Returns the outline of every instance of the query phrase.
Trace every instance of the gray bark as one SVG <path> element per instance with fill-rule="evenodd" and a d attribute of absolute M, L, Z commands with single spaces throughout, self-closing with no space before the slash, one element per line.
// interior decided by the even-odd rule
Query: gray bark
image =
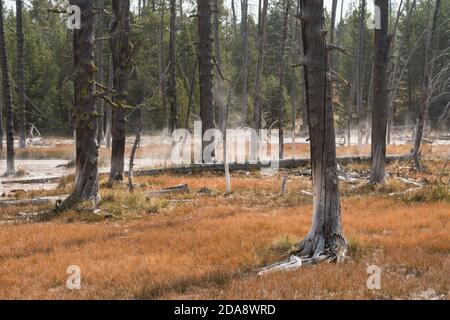
<path fill-rule="evenodd" d="M 306 95 L 311 152 L 311 162 L 314 192 L 313 219 L 311 228 L 305 239 L 300 242 L 298 249 L 298 255 L 317 258 L 322 255 L 327 255 L 338 261 L 342 260 L 346 252 L 347 245 L 343 235 L 341 224 L 340 199 L 339 194 L 337 171 L 335 139 L 331 80 L 327 75 L 330 71 L 330 60 L 326 45 L 326 33 L 320 30 L 324 30 L 323 0 L 313 1 L 301 0 L 302 26 L 305 72 Z"/>
<path fill-rule="evenodd" d="M 168 96 L 170 100 L 170 116 L 169 129 L 171 133 L 178 128 L 178 113 L 177 98 L 176 75 L 176 0 L 170 0 L 170 23 L 169 54 L 169 73 L 168 92 Z"/>
<path fill-rule="evenodd" d="M 249 58 L 248 39 L 248 0 L 241 0 L 241 26 L 242 48 L 242 103 L 241 126 L 245 127 L 247 125 L 248 109 L 248 62 Z"/>
<path fill-rule="evenodd" d="M 16 88 L 17 96 L 17 103 L 19 130 L 19 148 L 26 148 L 26 123 L 25 100 L 25 95 L 24 72 L 24 41 L 22 12 L 23 8 L 23 0 L 16 0 L 16 24 L 17 52 L 17 78 L 16 82 L 17 84 Z"/>

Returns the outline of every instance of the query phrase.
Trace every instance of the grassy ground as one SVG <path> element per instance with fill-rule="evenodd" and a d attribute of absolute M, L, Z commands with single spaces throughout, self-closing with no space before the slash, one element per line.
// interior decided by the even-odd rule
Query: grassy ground
<path fill-rule="evenodd" d="M 450 170 L 443 162 L 428 162 L 428 172 L 413 175 L 405 163 L 393 163 L 387 171 L 393 173 L 386 186 L 373 188 L 363 183 L 341 183 L 344 231 L 350 246 L 349 259 L 342 264 L 321 264 L 287 273 L 275 273 L 262 276 L 255 275 L 257 268 L 282 259 L 307 232 L 311 223 L 312 197 L 301 195 L 300 190 L 311 191 L 311 178 L 299 175 L 299 171 L 283 172 L 276 177 L 262 177 L 257 173 L 234 173 L 232 181 L 234 193 L 224 198 L 225 181 L 220 175 L 210 174 L 179 176 L 140 177 L 136 179 L 137 191 L 131 196 L 123 185 L 108 189 L 102 180 L 102 194 L 101 213 L 93 214 L 87 204 L 45 223 L 27 223 L 16 220 L 24 212 L 40 212 L 46 207 L 0 207 L 0 299 L 30 298 L 45 299 L 195 299 L 199 298 L 294 299 L 349 299 L 387 299 L 392 298 L 449 299 L 450 281 L 447 272 L 450 266 L 450 194 L 448 190 Z M 187 182 L 192 192 L 163 198 L 146 199 L 144 192 L 174 185 Z M 82 289 L 74 292 L 66 288 L 66 270 L 71 264 L 81 267 Z M 381 290 L 368 291 L 366 268 L 377 264 L 381 269 Z M 16 194 L 19 198 L 48 194 L 67 194 L 72 186 L 72 177 L 62 181 L 58 190 Z M 413 187 L 398 180 L 395 176 L 406 177 L 429 184 L 420 190 L 401 193 Z M 282 174 L 289 176 L 286 195 L 279 195 Z M 367 165 L 348 165 L 345 170 L 367 170 Z"/>

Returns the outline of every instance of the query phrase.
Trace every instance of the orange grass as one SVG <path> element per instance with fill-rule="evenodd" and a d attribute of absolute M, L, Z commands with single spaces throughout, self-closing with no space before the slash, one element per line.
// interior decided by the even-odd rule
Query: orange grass
<path fill-rule="evenodd" d="M 261 177 L 258 173 L 244 174 L 233 173 L 232 185 L 234 192 L 229 198 L 221 196 L 226 187 L 223 177 L 212 173 L 203 175 L 142 177 L 136 178 L 137 191 L 131 196 L 127 194 L 125 186 L 117 186 L 113 189 L 102 189 L 103 202 L 101 207 L 104 214 L 119 208 L 122 214 L 109 219 L 73 219 L 79 212 L 75 210 L 46 223 L 28 223 L 0 224 L 0 299 L 182 299 L 215 298 L 234 299 L 329 299 L 416 298 L 429 289 L 435 290 L 436 297 L 448 299 L 450 286 L 448 272 L 450 265 L 450 202 L 410 203 L 377 194 L 343 197 L 342 204 L 344 231 L 351 248 L 349 261 L 338 265 L 326 263 L 292 272 L 271 274 L 261 277 L 256 275 L 256 268 L 283 258 L 291 246 L 307 233 L 311 222 L 311 197 L 298 195 L 300 190 L 311 190 L 310 178 L 290 176 L 286 195 L 280 197 L 280 177 Z M 182 195 L 177 195 L 161 200 L 146 200 L 142 192 L 178 184 L 187 182 L 192 192 Z M 71 265 L 81 266 L 82 288 L 79 292 L 66 289 L 66 268 Z M 368 266 L 374 264 L 382 267 L 381 290 L 369 291 L 366 286 Z M 44 209 L 43 208 L 0 208 L 0 223 L 5 216 Z M 165 201 L 163 205 L 149 211 L 155 201 Z M 210 195 L 199 192 L 204 187 L 210 188 Z"/>

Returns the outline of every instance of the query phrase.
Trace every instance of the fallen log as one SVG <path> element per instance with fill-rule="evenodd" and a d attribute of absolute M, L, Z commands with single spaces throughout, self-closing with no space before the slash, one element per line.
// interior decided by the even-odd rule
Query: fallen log
<path fill-rule="evenodd" d="M 186 166 L 173 167 L 154 169 L 142 169 L 134 171 L 134 176 L 149 176 L 167 174 L 188 174 L 206 172 L 224 172 L 225 170 L 223 163 L 218 163 L 216 164 L 197 164 Z M 257 163 L 230 163 L 228 167 L 230 172 L 233 171 L 247 171 L 258 170 L 264 168 L 270 168 L 272 164 L 259 162 Z M 278 161 L 278 168 L 293 169 L 310 165 L 310 158 L 297 158 L 295 159 L 283 159 Z M 371 156 L 343 156 L 336 159 L 341 165 L 351 163 L 366 162 L 371 160 Z M 391 155 L 386 157 L 386 162 L 401 161 L 407 161 L 412 158 L 408 155 Z"/>
<path fill-rule="evenodd" d="M 56 182 L 60 180 L 63 176 L 60 176 L 56 177 L 41 178 L 31 179 L 23 179 L 5 180 L 0 182 L 2 184 L 39 184 L 43 183 Z"/>
<path fill-rule="evenodd" d="M 188 193 L 190 190 L 187 184 L 181 184 L 181 185 L 165 188 L 160 190 L 152 191 L 148 192 L 145 194 L 147 198 L 155 197 L 163 195 L 178 193 Z"/>
<path fill-rule="evenodd" d="M 31 199 L 1 199 L 0 202 L 0 207 L 16 206 L 39 205 L 43 205 L 53 203 L 57 203 L 55 202 L 61 201 L 68 197 L 67 195 L 62 195 L 64 196 L 55 196 L 43 197 Z"/>

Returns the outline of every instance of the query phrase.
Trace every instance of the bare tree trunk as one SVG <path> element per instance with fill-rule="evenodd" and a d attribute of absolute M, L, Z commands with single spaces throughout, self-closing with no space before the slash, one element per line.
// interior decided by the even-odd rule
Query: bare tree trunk
<path fill-rule="evenodd" d="M 365 135 L 365 144 L 367 145 L 369 144 L 370 136 L 370 125 L 371 115 L 373 111 L 373 88 L 374 68 L 372 64 L 371 69 L 371 73 L 370 80 L 368 97 L 367 104 L 366 126 Z"/>
<path fill-rule="evenodd" d="M 106 115 L 105 126 L 106 124 L 105 133 L 105 140 L 106 147 L 107 149 L 111 149 L 112 132 L 112 108 L 109 104 L 106 107 Z M 114 72 L 112 60 L 112 57 L 109 58 L 108 84 L 108 88 L 113 88 Z M 111 97 L 109 98 L 112 98 L 112 94 Z"/>
<path fill-rule="evenodd" d="M 8 67 L 6 46 L 5 39 L 3 16 L 3 1 L 0 1 L 0 64 L 2 76 L 3 102 L 6 112 L 6 125 L 7 147 L 7 166 L 6 175 L 15 175 L 14 154 L 15 156 L 14 147 L 14 137 L 13 114 L 13 107 L 11 93 L 11 86 Z"/>
<path fill-rule="evenodd" d="M 237 22 L 236 13 L 235 4 L 234 0 L 231 0 L 232 17 L 233 24 L 234 36 L 237 36 Z"/>
<path fill-rule="evenodd" d="M 247 125 L 248 109 L 248 61 L 249 57 L 248 42 L 248 0 L 241 0 L 241 26 L 242 48 L 242 103 L 241 126 L 245 127 Z"/>
<path fill-rule="evenodd" d="M 162 100 L 163 115 L 164 123 L 163 128 L 168 130 L 169 126 L 166 97 L 165 80 L 165 76 L 164 53 L 164 25 L 165 5 L 165 1 L 161 0 L 161 9 L 159 29 L 158 38 L 158 48 L 159 46 L 158 55 L 158 61 L 159 83 L 161 88 Z"/>
<path fill-rule="evenodd" d="M 279 81 L 278 93 L 279 101 L 279 117 L 278 121 L 279 125 L 279 159 L 284 159 L 284 124 L 285 120 L 284 111 L 284 107 L 285 103 L 284 98 L 284 86 L 285 52 L 286 44 L 288 33 L 288 21 L 290 6 L 290 0 L 286 0 L 286 5 L 284 19 L 283 31 L 283 35 L 280 54 Z"/>
<path fill-rule="evenodd" d="M 434 63 L 435 42 L 437 26 L 441 1 L 440 0 L 436 0 L 432 23 L 429 32 L 426 47 L 425 61 L 423 82 L 422 85 L 421 100 L 415 132 L 414 139 L 414 145 L 412 155 L 414 163 L 414 167 L 418 170 L 422 170 L 422 165 L 420 161 L 420 151 L 424 128 L 431 102 L 432 92 L 432 83 Z"/>
<path fill-rule="evenodd" d="M 364 79 L 363 64 L 365 36 L 365 26 L 366 4 L 366 0 L 361 0 L 360 4 L 359 13 L 360 17 L 359 17 L 358 40 L 357 69 L 356 83 L 353 84 L 356 85 L 356 107 L 357 113 L 358 131 L 357 135 L 358 139 L 358 146 L 362 146 L 362 119 L 361 112 L 362 114 L 363 94 L 363 87 Z"/>
<path fill-rule="evenodd" d="M 170 0 L 170 28 L 169 51 L 169 73 L 168 96 L 170 100 L 170 110 L 171 108 L 170 117 L 169 129 L 171 133 L 178 128 L 178 114 L 177 99 L 176 76 L 176 0 Z"/>
<path fill-rule="evenodd" d="M 124 177 L 124 163 L 126 136 L 126 121 L 125 117 L 126 113 L 123 106 L 126 104 L 129 72 L 131 60 L 131 48 L 129 39 L 130 35 L 130 22 L 129 18 L 130 4 L 130 0 L 112 0 L 113 17 L 111 23 L 111 38 L 110 42 L 113 61 L 114 76 L 113 85 L 114 89 L 113 100 L 118 106 L 113 108 L 112 117 L 112 150 L 110 179 L 113 181 L 121 181 Z"/>
<path fill-rule="evenodd" d="M 18 123 L 19 121 L 19 148 L 26 148 L 26 123 L 25 100 L 25 95 L 24 72 L 24 44 L 23 25 L 22 18 L 23 0 L 16 0 L 16 26 L 17 48 L 17 89 L 16 87 L 17 95 L 17 108 L 19 116 Z"/>
<path fill-rule="evenodd" d="M 95 77 L 94 58 L 94 29 L 96 17 L 94 5 L 93 1 L 83 0 L 71 0 L 69 4 L 79 6 L 81 10 L 82 20 L 81 29 L 75 30 L 73 42 L 74 50 L 74 114 L 76 130 L 76 163 L 75 184 L 73 192 L 62 204 L 62 208 L 68 208 L 81 201 L 87 201 L 92 200 L 97 203 L 99 199 L 98 191 L 99 187 L 98 164 L 97 122 L 95 103 Z"/>
<path fill-rule="evenodd" d="M 252 126 L 254 130 L 258 133 L 261 129 L 262 123 L 262 81 L 264 65 L 265 53 L 265 43 L 266 39 L 265 32 L 267 15 L 268 7 L 268 0 L 259 0 L 260 7 L 258 23 L 257 54 L 257 62 L 255 79 L 254 94 L 254 100 Z M 257 136 L 253 136 L 251 155 L 252 160 L 257 160 L 258 138 Z"/>
<path fill-rule="evenodd" d="M 207 130 L 215 128 L 213 95 L 212 88 L 213 87 L 212 82 L 213 78 L 212 71 L 212 55 L 211 51 L 212 45 L 212 31 L 211 27 L 212 7 L 211 0 L 197 0 L 198 10 L 198 49 L 199 71 L 200 103 L 200 115 L 202 122 L 202 138 Z M 205 145 L 203 142 L 202 155 Z"/>
<path fill-rule="evenodd" d="M 372 126 L 371 157 L 372 161 L 370 183 L 383 183 L 385 179 L 386 145 L 386 136 L 388 115 L 387 94 L 387 78 L 386 71 L 389 57 L 388 56 L 391 38 L 388 34 L 388 20 L 389 14 L 388 9 L 389 7 L 387 2 L 383 0 L 376 0 L 374 4 L 380 8 L 381 29 L 375 29 L 375 52 L 373 89 L 374 99 L 374 103 L 372 117 Z"/>
<path fill-rule="evenodd" d="M 187 111 L 185 122 L 185 128 L 188 129 L 190 120 L 191 111 L 193 106 L 194 100 L 194 95 L 196 84 L 196 80 L 198 64 L 198 59 L 196 59 L 194 63 L 190 85 L 190 89 L 189 96 Z"/>
<path fill-rule="evenodd" d="M 3 103 L 1 97 L 0 100 L 0 151 L 4 150 L 3 149 L 3 129 Z M 1 87 L 0 90 L 0 97 L 2 96 L 1 93 Z"/>
<path fill-rule="evenodd" d="M 100 115 L 97 122 L 98 129 L 97 136 L 97 140 L 100 147 L 104 139 L 104 132 L 103 128 L 104 118 L 103 119 L 104 113 L 104 99 L 97 99 L 97 113 Z M 103 55 L 104 51 L 103 44 L 103 40 L 97 41 L 97 58 L 98 80 L 99 83 L 103 84 L 104 78 L 104 74 Z M 98 7 L 99 9 L 97 25 L 98 27 L 98 37 L 102 39 L 104 32 L 103 28 L 104 26 L 104 0 L 98 0 Z"/>
<path fill-rule="evenodd" d="M 214 42 L 216 70 L 215 75 L 215 93 L 214 95 L 218 118 L 218 125 L 220 129 L 223 132 L 225 125 L 225 114 L 224 91 L 224 83 L 219 70 L 222 70 L 222 62 L 220 44 L 220 5 L 219 0 L 214 0 Z"/>
<path fill-rule="evenodd" d="M 335 139 L 332 94 L 332 86 L 327 74 L 330 70 L 330 60 L 326 45 L 326 33 L 322 32 L 324 28 L 323 0 L 312 1 L 308 0 L 301 0 L 303 43 L 305 58 L 305 76 L 311 151 L 311 160 L 314 194 L 313 222 L 307 237 L 298 246 L 298 255 L 317 258 L 324 255 L 330 257 L 336 261 L 340 261 L 345 257 L 347 244 L 344 238 L 341 223 L 340 201 L 338 184 Z"/>

